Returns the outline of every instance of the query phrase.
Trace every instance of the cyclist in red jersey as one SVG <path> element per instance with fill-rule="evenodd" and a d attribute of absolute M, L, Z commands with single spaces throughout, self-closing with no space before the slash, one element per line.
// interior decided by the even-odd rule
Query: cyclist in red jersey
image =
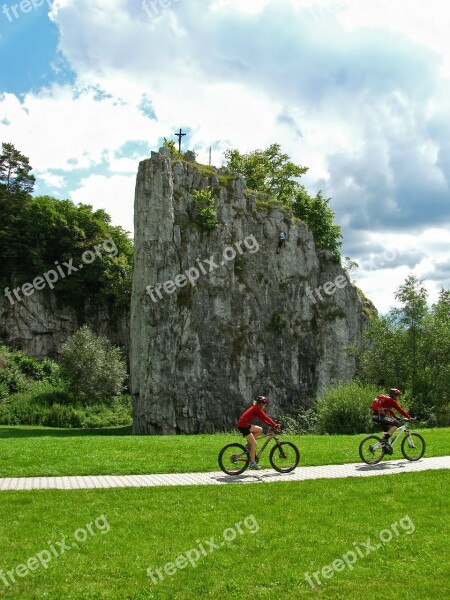
<path fill-rule="evenodd" d="M 372 421 L 378 426 L 382 428 L 384 432 L 382 440 L 388 454 L 392 454 L 392 448 L 388 441 L 390 437 L 400 425 L 394 410 L 396 410 L 406 418 L 411 420 L 411 416 L 400 406 L 396 400 L 397 397 L 401 395 L 400 389 L 392 388 L 389 391 L 389 396 L 385 395 L 379 395 L 372 403 L 370 407 L 373 412 Z"/>
<path fill-rule="evenodd" d="M 244 412 L 239 419 L 237 425 L 239 430 L 247 440 L 250 452 L 250 469 L 262 469 L 255 461 L 256 447 L 256 439 L 262 432 L 262 428 L 251 423 L 254 419 L 258 419 L 276 429 L 280 429 L 280 424 L 274 422 L 269 416 L 265 414 L 265 410 L 269 401 L 265 396 L 258 396 L 251 407 Z"/>

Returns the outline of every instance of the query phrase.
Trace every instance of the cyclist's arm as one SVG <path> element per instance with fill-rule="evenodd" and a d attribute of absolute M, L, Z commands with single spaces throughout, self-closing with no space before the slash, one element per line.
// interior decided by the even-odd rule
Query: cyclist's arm
<path fill-rule="evenodd" d="M 258 418 L 265 423 L 265 424 L 270 425 L 273 427 L 277 427 L 277 424 L 266 414 L 260 409 L 259 411 Z"/>
<path fill-rule="evenodd" d="M 392 401 L 394 405 L 393 408 L 394 408 L 404 416 L 405 418 L 410 419 L 411 419 L 411 417 L 398 403 L 394 400 Z"/>

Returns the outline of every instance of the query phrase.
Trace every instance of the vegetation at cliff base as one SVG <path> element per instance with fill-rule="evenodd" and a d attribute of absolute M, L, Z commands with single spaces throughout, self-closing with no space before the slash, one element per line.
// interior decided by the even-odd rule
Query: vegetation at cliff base
<path fill-rule="evenodd" d="M 370 382 L 382 388 L 397 387 L 404 392 L 402 400 L 407 401 L 412 411 L 432 424 L 450 425 L 450 290 L 442 290 L 436 303 L 429 307 L 427 290 L 423 286 L 423 282 L 414 276 L 409 276 L 397 291 L 396 297 L 401 307 L 393 309 L 386 315 L 372 319 L 370 326 L 364 335 L 362 346 L 359 350 L 359 376 L 362 381 Z"/>
<path fill-rule="evenodd" d="M 294 433 L 306 433 L 349 434 L 366 432 L 372 430 L 370 403 L 376 395 L 387 392 L 390 387 L 398 387 L 402 392 L 400 403 L 412 416 L 418 418 L 421 424 L 429 426 L 450 426 L 450 291 L 442 290 L 436 303 L 428 305 L 428 292 L 417 277 L 409 275 L 398 289 L 395 296 L 401 305 L 385 315 L 372 315 L 369 326 L 364 333 L 359 347 L 346 349 L 357 355 L 358 373 L 354 381 L 343 382 L 324 390 L 309 409 L 299 411 L 297 415 L 288 417 L 289 430 Z"/>
<path fill-rule="evenodd" d="M 29 357 L 21 351 L 13 351 L 0 345 L 0 423 L 12 425 L 40 425 L 60 427 L 105 427 L 131 424 L 131 404 L 129 395 L 121 395 L 126 374 L 125 362 L 118 349 L 111 346 L 105 338 L 97 338 L 85 326 L 70 337 L 62 347 L 60 364 L 50 359 L 39 361 Z"/>
<path fill-rule="evenodd" d="M 76 400 L 88 404 L 99 402 L 108 403 L 114 397 L 119 395 L 123 389 L 123 385 L 126 375 L 126 363 L 119 348 L 115 347 L 104 337 L 96 337 L 87 326 L 83 326 L 68 339 L 63 345 L 60 352 L 60 362 L 61 374 L 69 386 Z"/>

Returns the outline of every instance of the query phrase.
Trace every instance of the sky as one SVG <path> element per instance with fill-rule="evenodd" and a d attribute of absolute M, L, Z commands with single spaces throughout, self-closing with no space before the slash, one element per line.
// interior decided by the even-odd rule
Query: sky
<path fill-rule="evenodd" d="M 450 289 L 450 4 L 444 0 L 205 0 L 0 0 L 0 142 L 10 142 L 29 158 L 36 179 L 35 194 L 47 194 L 106 209 L 114 223 L 132 233 L 135 178 L 139 162 L 161 146 L 163 138 L 176 139 L 173 134 L 181 127 L 188 134 L 183 140 L 184 149 L 195 150 L 199 162 L 208 163 L 210 145 L 213 165 L 221 166 L 226 149 L 236 148 L 245 153 L 277 142 L 293 162 L 309 168 L 301 181 L 313 195 L 322 189 L 343 231 L 342 255 L 360 264 L 351 277 L 382 313 L 396 305 L 394 293 L 411 273 L 423 280 L 431 302 L 436 301 L 441 288 Z"/>

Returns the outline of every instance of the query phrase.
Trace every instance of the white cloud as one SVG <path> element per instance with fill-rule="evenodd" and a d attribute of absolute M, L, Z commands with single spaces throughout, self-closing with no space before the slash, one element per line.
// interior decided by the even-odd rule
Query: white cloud
<path fill-rule="evenodd" d="M 52 187 L 59 190 L 52 193 L 57 194 L 60 189 L 64 188 L 66 184 L 65 178 L 60 175 L 53 174 L 47 171 L 42 171 L 40 172 L 36 172 L 36 177 L 38 182 L 42 180 L 47 186 Z"/>
<path fill-rule="evenodd" d="M 135 176 L 115 175 L 111 177 L 92 175 L 81 180 L 81 186 L 70 194 L 70 199 L 77 203 L 90 204 L 96 209 L 103 209 L 111 216 L 113 225 L 119 225 L 127 231 L 133 232 L 134 228 L 133 218 L 134 207 Z"/>
<path fill-rule="evenodd" d="M 403 35 L 413 42 L 430 49 L 438 54 L 442 59 L 442 74 L 450 78 L 450 45 L 448 41 L 449 35 L 450 5 L 442 0 L 428 0 L 426 4 L 421 0 L 410 0 L 406 2 L 387 0 L 354 0 L 349 2 L 343 11 L 339 15 L 339 21 L 349 30 L 365 28 L 378 28 L 395 32 Z"/>
<path fill-rule="evenodd" d="M 14 140 L 14 145 L 30 158 L 30 163 L 37 171 L 46 171 L 54 169 L 69 171 L 76 169 L 90 168 L 103 162 L 105 154 L 119 149 L 129 140 L 146 141 L 152 148 L 161 134 L 164 125 L 145 116 L 134 106 L 113 98 L 98 99 L 97 92 L 93 89 L 72 89 L 67 86 L 55 86 L 35 94 L 29 92 L 22 101 L 13 94 L 5 94 L 0 100 L 0 139 L 5 140 Z"/>
<path fill-rule="evenodd" d="M 448 229 L 434 227 L 414 235 L 402 233 L 387 235 L 385 241 L 377 234 L 366 232 L 366 242 L 367 254 L 361 257 L 353 257 L 360 267 L 352 276 L 368 297 L 374 301 L 378 310 L 384 313 L 394 306 L 398 306 L 394 299 L 394 293 L 409 275 L 414 275 L 423 280 L 429 295 L 429 301 L 432 303 L 437 301 L 442 285 L 441 277 L 435 278 L 436 265 L 450 264 L 450 247 L 448 241 Z M 412 257 L 412 264 L 398 264 L 401 260 L 405 263 L 408 256 Z M 379 250 L 371 252 L 371 248 Z M 447 290 L 450 284 L 447 280 Z"/>

